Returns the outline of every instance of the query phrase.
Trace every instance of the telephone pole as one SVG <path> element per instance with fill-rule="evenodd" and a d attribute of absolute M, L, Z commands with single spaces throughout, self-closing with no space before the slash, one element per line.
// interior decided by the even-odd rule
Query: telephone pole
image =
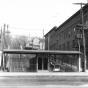
<path fill-rule="evenodd" d="M 43 36 L 42 47 L 42 51 L 44 48 L 44 43 L 43 45 L 44 41 L 43 43 L 44 39 L 44 28 L 43 31 Z"/>
<path fill-rule="evenodd" d="M 48 51 L 50 48 L 49 49 L 50 42 L 50 34 L 48 34 Z"/>
<path fill-rule="evenodd" d="M 43 30 L 43 40 L 44 38 L 44 28 Z"/>
<path fill-rule="evenodd" d="M 4 23 L 4 27 L 2 33 L 1 43 L 2 47 L 2 51 L 1 62 L 1 69 L 4 70 L 4 59 L 3 50 L 5 47 L 5 27 L 6 25 Z M 2 29 L 1 28 L 1 30 L 2 30 Z"/>
<path fill-rule="evenodd" d="M 83 44 L 83 56 L 84 60 L 83 65 L 83 72 L 86 72 L 86 51 L 85 42 L 85 38 L 84 25 L 83 12 L 83 7 L 82 6 L 88 4 L 86 3 L 72 3 L 75 4 L 80 5 L 81 7 L 80 14 L 81 12 L 81 22 L 80 26 L 81 24 L 81 29 L 79 30 L 82 30 L 82 34 Z"/>
<path fill-rule="evenodd" d="M 1 27 L 2 32 L 2 36 L 1 40 L 2 44 L 2 52 L 5 47 L 5 27 L 6 25 L 4 23 L 4 26 L 3 31 Z"/>

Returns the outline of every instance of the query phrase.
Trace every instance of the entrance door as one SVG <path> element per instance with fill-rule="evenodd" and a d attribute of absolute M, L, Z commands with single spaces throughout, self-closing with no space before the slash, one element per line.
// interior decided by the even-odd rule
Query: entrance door
<path fill-rule="evenodd" d="M 39 57 L 38 60 L 38 69 L 41 70 L 42 70 L 42 57 Z"/>
<path fill-rule="evenodd" d="M 48 58 L 38 57 L 38 70 L 47 70 L 48 68 Z"/>
<path fill-rule="evenodd" d="M 43 58 L 43 69 L 46 70 L 48 69 L 48 58 Z"/>

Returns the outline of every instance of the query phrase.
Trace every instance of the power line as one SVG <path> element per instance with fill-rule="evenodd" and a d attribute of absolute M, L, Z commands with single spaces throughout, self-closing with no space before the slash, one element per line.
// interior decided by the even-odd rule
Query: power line
<path fill-rule="evenodd" d="M 14 29 L 26 30 L 38 30 L 42 31 L 42 29 L 32 29 L 22 28 L 12 27 L 8 27 Z M 45 30 L 43 31 L 47 31 L 49 30 Z"/>
<path fill-rule="evenodd" d="M 69 2 L 60 2 L 58 3 L 67 4 L 71 4 L 76 3 L 74 1 L 72 2 L 67 1 Z M 87 1 L 88 3 L 88 0 Z M 85 3 L 86 3 L 86 2 L 85 1 Z"/>

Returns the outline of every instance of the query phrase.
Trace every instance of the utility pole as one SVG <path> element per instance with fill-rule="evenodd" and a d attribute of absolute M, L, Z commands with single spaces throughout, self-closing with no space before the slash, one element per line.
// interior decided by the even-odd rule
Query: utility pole
<path fill-rule="evenodd" d="M 3 39 L 2 28 L 1 26 L 1 51 L 0 55 L 1 53 L 1 58 L 0 62 L 1 66 L 1 70 L 3 70 L 3 41 L 2 37 Z"/>
<path fill-rule="evenodd" d="M 48 49 L 49 51 L 50 39 L 50 34 L 48 34 Z"/>
<path fill-rule="evenodd" d="M 7 33 L 7 37 L 10 33 L 9 29 L 8 31 L 9 25 L 7 25 L 7 31 L 4 33 Z"/>
<path fill-rule="evenodd" d="M 43 49 L 44 46 L 43 41 L 42 42 L 42 51 L 44 48 Z M 44 41 L 44 28 L 43 30 L 43 39 Z"/>
<path fill-rule="evenodd" d="M 85 42 L 85 38 L 84 27 L 84 23 L 83 14 L 83 10 L 82 6 L 88 4 L 86 3 L 75 3 L 73 4 L 81 5 L 81 11 L 80 9 L 81 15 L 81 26 L 82 24 L 81 28 L 82 32 L 83 44 L 83 56 L 84 60 L 83 65 L 83 72 L 86 72 L 86 51 Z"/>
<path fill-rule="evenodd" d="M 1 29 L 1 51 L 2 49 L 2 40 L 3 42 L 2 35 L 2 26 Z"/>
<path fill-rule="evenodd" d="M 44 37 L 44 28 L 43 30 L 43 39 Z"/>
<path fill-rule="evenodd" d="M 5 30 L 6 38 L 5 37 L 6 41 L 5 40 L 6 44 L 6 48 L 10 48 L 11 45 L 10 36 L 9 37 L 10 31 L 8 30 L 9 26 L 9 25 L 6 26 L 7 28 L 6 32 Z"/>
<path fill-rule="evenodd" d="M 5 27 L 6 25 L 4 23 L 4 27 L 2 33 L 2 40 L 1 38 L 2 42 L 2 54 L 1 59 L 2 57 L 1 61 L 1 65 L 3 71 L 4 69 L 4 64 L 5 66 L 4 61 L 4 57 L 3 50 L 5 47 Z"/>
<path fill-rule="evenodd" d="M 3 34 L 2 37 L 3 37 L 2 40 L 3 38 L 2 43 L 3 43 L 2 47 L 4 50 L 5 46 L 5 29 L 6 25 L 4 24 Z"/>

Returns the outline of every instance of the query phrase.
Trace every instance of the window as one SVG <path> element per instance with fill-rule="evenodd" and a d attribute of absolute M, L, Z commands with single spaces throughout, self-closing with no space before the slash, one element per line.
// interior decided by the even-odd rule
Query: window
<path fill-rule="evenodd" d="M 63 50 L 65 50 L 65 44 L 63 44 Z"/>
<path fill-rule="evenodd" d="M 87 10 L 85 10 L 84 13 L 85 15 L 87 12 Z"/>
<path fill-rule="evenodd" d="M 70 49 L 70 45 L 68 41 L 67 43 L 67 49 L 69 50 Z"/>
<path fill-rule="evenodd" d="M 54 51 L 55 49 L 55 43 L 54 45 Z"/>
<path fill-rule="evenodd" d="M 59 46 L 60 48 L 61 51 L 61 45 Z"/>
<path fill-rule="evenodd" d="M 51 46 L 49 48 L 51 51 Z"/>
<path fill-rule="evenodd" d="M 70 30 L 68 30 L 68 38 L 70 38 Z"/>
<path fill-rule="evenodd" d="M 75 40 L 73 40 L 72 42 L 72 46 L 74 49 L 75 45 Z"/>
<path fill-rule="evenodd" d="M 58 50 L 58 41 L 57 39 L 56 47 Z"/>
<path fill-rule="evenodd" d="M 65 38 L 65 32 L 64 34 L 64 40 Z"/>
<path fill-rule="evenodd" d="M 52 46 L 52 51 L 53 49 L 53 44 Z"/>
<path fill-rule="evenodd" d="M 88 27 L 88 19 L 85 23 L 85 25 L 87 25 Z"/>
<path fill-rule="evenodd" d="M 61 39 L 61 33 L 60 35 L 60 41 Z"/>

